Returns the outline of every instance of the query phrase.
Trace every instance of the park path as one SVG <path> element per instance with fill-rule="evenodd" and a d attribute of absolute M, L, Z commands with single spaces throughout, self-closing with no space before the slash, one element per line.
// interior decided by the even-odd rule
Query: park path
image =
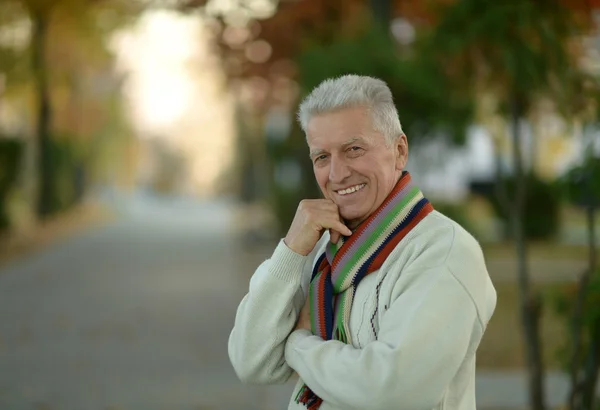
<path fill-rule="evenodd" d="M 189 199 L 163 199 L 137 195 L 112 200 L 118 211 L 118 219 L 105 226 L 85 231 L 11 263 L 0 270 L 0 409 L 5 410 L 209 410 L 273 410 L 286 408 L 292 385 L 263 387 L 241 385 L 228 362 L 226 347 L 236 308 L 247 287 L 247 281 L 262 255 L 243 250 L 230 226 L 234 205 L 226 201 L 199 202 Z M 483 409 L 514 409 L 522 407 L 527 401 L 524 376 L 520 373 L 480 371 L 478 375 L 478 408 Z M 560 403 L 566 393 L 566 382 L 560 374 L 550 374 L 548 391 L 551 402 Z"/>

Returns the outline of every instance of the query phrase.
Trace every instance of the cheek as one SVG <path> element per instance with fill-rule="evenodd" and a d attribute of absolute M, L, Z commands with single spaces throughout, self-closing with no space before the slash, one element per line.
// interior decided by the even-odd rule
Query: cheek
<path fill-rule="evenodd" d="M 384 190 L 388 189 L 390 185 L 395 185 L 396 167 L 395 161 L 391 158 L 389 158 L 388 161 L 383 161 L 374 163 L 371 169 L 371 175 L 375 178 L 377 182 L 376 184 L 380 189 Z"/>
<path fill-rule="evenodd" d="M 327 185 L 328 179 L 328 173 L 326 169 L 324 167 L 322 168 L 313 167 L 314 174 L 318 185 L 319 185 L 322 190 L 325 190 Z"/>

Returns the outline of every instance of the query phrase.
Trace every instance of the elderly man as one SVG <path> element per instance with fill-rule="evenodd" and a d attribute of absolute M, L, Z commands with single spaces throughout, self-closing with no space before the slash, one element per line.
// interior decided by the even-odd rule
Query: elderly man
<path fill-rule="evenodd" d="M 306 135 L 315 176 L 323 195 L 323 199 L 308 199 L 301 201 L 286 237 L 280 241 L 271 258 L 260 265 L 250 281 L 249 291 L 239 306 L 229 341 L 229 357 L 237 374 L 243 382 L 266 384 L 285 383 L 295 371 L 299 376 L 288 409 L 314 409 L 475 410 L 475 358 L 477 348 L 496 304 L 496 293 L 488 274 L 481 249 L 477 241 L 458 224 L 436 211 L 405 171 L 409 148 L 389 89 L 383 81 L 369 77 L 348 75 L 322 82 L 300 105 L 298 117 Z"/>

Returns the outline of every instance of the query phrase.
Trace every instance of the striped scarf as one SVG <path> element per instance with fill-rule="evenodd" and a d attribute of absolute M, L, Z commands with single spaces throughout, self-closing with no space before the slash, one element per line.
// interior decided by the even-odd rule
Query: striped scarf
<path fill-rule="evenodd" d="M 405 171 L 392 191 L 376 211 L 357 228 L 349 238 L 342 237 L 337 244 L 329 243 L 327 248 L 316 263 L 309 288 L 312 333 L 319 336 L 324 340 L 338 340 L 348 344 L 352 343 L 349 327 L 349 320 L 353 299 L 359 282 L 367 275 L 379 269 L 387 257 L 399 242 L 428 214 L 434 209 L 419 189 L 412 181 L 409 173 Z M 303 385 L 294 401 L 304 404 L 309 410 L 318 410 L 323 400 L 312 392 L 308 386 Z"/>

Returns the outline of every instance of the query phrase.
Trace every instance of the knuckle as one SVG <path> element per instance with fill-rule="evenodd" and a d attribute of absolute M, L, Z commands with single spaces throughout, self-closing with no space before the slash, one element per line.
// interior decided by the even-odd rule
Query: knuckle
<path fill-rule="evenodd" d="M 304 202 L 298 207 L 298 211 L 301 213 L 306 215 L 307 214 L 311 212 L 311 208 L 310 205 L 305 202 Z"/>

